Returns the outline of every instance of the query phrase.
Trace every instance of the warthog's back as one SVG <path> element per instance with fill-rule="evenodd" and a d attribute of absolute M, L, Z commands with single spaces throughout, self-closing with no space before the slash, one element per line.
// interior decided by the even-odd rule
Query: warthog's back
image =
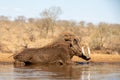
<path fill-rule="evenodd" d="M 72 53 L 72 52 L 68 46 L 69 45 L 61 44 L 57 44 L 59 45 L 55 45 L 51 47 L 40 48 L 36 49 L 32 48 L 34 49 L 26 49 L 14 57 L 14 59 L 22 62 L 38 63 L 48 63 L 46 64 L 51 63 L 55 63 L 59 62 L 59 61 L 64 63 L 69 62 L 69 61 L 71 57 L 70 58 L 70 53 Z"/>

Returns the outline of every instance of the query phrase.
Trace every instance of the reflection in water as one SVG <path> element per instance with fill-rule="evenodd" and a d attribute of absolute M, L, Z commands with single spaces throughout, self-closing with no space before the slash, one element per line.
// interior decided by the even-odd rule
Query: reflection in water
<path fill-rule="evenodd" d="M 14 70 L 13 65 L 6 65 L 0 64 L 0 80 L 13 80 L 13 73 L 14 75 L 13 70 Z"/>
<path fill-rule="evenodd" d="M 90 71 L 87 71 L 87 74 L 86 71 L 82 71 L 82 73 L 81 77 L 82 75 L 81 80 L 90 80 Z"/>
<path fill-rule="evenodd" d="M 20 67 L 15 67 L 12 65 L 1 65 L 0 63 L 0 80 L 120 80 L 120 67 L 119 69 L 120 64 L 94 64 L 84 65 L 64 66 L 46 65 L 42 66 L 44 65 L 36 65 Z"/>
<path fill-rule="evenodd" d="M 87 64 L 86 66 L 80 65 L 82 66 L 78 65 L 70 66 L 71 65 L 67 66 L 59 66 L 51 65 L 47 66 L 43 65 L 45 66 L 41 65 L 31 65 L 33 66 L 29 66 L 18 68 L 20 69 L 16 68 L 14 71 L 14 72 L 18 73 L 13 76 L 18 76 L 15 78 L 19 80 L 24 79 L 26 78 L 27 79 L 29 78 L 35 80 L 43 79 L 56 80 L 60 79 L 61 80 L 61 79 L 65 80 L 63 79 L 67 80 L 71 80 L 75 79 L 76 80 L 80 80 L 82 76 L 82 75 L 86 75 L 86 74 L 82 74 L 83 70 L 84 72 L 85 70 L 88 75 L 87 71 L 88 72 L 89 67 Z M 24 76 L 20 74 L 28 75 L 26 76 L 22 77 Z"/>

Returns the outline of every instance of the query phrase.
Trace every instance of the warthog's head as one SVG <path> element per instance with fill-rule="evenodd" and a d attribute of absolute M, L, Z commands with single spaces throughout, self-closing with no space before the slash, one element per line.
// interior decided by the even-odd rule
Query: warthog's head
<path fill-rule="evenodd" d="M 65 34 L 64 36 L 64 40 L 70 44 L 70 48 L 71 48 L 74 54 L 75 55 L 80 57 L 86 60 L 92 59 L 90 57 L 90 48 L 86 46 L 82 46 L 80 45 L 80 41 L 78 37 L 72 34 Z"/>

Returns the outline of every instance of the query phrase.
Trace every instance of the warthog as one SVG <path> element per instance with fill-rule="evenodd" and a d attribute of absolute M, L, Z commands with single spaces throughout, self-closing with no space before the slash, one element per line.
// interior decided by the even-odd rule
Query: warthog
<path fill-rule="evenodd" d="M 79 42 L 80 42 L 78 38 L 76 36 L 69 34 L 64 35 L 64 39 L 63 37 L 64 40 L 60 42 L 54 42 L 53 44 L 45 46 L 46 47 L 38 48 L 34 48 L 26 49 L 14 56 L 15 62 L 15 63 L 19 61 L 20 62 L 22 62 L 26 64 L 29 63 L 34 64 L 38 63 L 45 64 L 73 64 L 73 61 L 72 63 L 71 59 L 73 56 L 77 56 L 82 58 L 86 60 L 89 60 L 90 58 L 89 53 L 90 55 L 90 51 L 88 47 L 88 52 L 85 54 L 84 48 L 80 46 Z"/>

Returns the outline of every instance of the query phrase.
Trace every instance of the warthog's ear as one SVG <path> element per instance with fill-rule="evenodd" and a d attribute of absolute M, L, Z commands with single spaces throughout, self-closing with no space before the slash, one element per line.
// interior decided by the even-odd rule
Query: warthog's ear
<path fill-rule="evenodd" d="M 78 43 L 78 40 L 77 39 L 73 39 L 73 43 L 76 44 Z"/>

